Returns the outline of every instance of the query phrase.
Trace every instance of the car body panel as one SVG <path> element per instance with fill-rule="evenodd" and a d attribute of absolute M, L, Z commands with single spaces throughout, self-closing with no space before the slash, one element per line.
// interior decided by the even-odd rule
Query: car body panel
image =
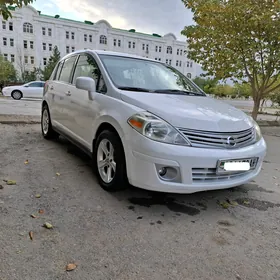
<path fill-rule="evenodd" d="M 43 96 L 44 82 L 40 81 L 35 81 L 22 85 L 18 86 L 14 86 L 4 87 L 2 91 L 4 96 L 11 96 L 13 91 L 20 91 L 22 94 L 24 99 L 25 98 L 42 98 Z M 42 85 L 38 87 L 38 86 L 35 87 L 31 86 L 36 84 L 40 84 Z"/>

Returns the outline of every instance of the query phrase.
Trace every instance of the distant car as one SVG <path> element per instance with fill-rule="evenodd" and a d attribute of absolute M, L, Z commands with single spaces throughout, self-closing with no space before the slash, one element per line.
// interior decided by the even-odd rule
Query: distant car
<path fill-rule="evenodd" d="M 12 86 L 4 87 L 2 91 L 4 96 L 10 96 L 14 99 L 17 100 L 21 100 L 19 99 L 27 97 L 36 98 L 41 98 L 43 97 L 43 93 L 45 82 L 41 81 L 32 81 L 34 82 L 30 82 L 23 85 Z"/>

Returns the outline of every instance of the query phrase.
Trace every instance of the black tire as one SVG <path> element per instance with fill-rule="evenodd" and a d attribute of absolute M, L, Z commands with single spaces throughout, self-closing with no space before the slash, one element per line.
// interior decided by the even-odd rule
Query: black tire
<path fill-rule="evenodd" d="M 20 100 L 23 96 L 22 92 L 18 90 L 14 90 L 11 94 L 11 97 L 16 100 Z"/>
<path fill-rule="evenodd" d="M 59 135 L 56 131 L 53 130 L 52 126 L 51 119 L 48 106 L 45 104 L 42 109 L 41 118 L 41 128 L 42 134 L 44 138 L 49 140 L 52 139 L 56 139 L 60 136 Z M 46 129 L 44 129 L 44 124 L 45 118 L 44 114 L 47 114 L 48 118 L 48 128 Z"/>
<path fill-rule="evenodd" d="M 100 185 L 105 191 L 111 192 L 115 192 L 127 188 L 129 184 L 128 183 L 126 168 L 125 154 L 122 143 L 117 133 L 109 130 L 104 130 L 98 135 L 95 146 L 93 156 L 93 166 Z M 116 171 L 114 175 L 113 179 L 110 183 L 106 183 L 102 178 L 100 174 L 98 169 L 97 158 L 97 154 L 98 148 L 102 140 L 109 140 L 114 149 L 114 160 L 116 163 Z"/>

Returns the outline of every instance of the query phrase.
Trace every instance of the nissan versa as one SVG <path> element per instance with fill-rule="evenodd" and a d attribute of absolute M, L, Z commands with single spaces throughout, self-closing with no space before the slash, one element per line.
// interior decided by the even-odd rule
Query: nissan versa
<path fill-rule="evenodd" d="M 100 184 L 106 191 L 115 191 L 123 188 L 129 184 L 149 190 L 177 193 L 191 193 L 199 191 L 229 188 L 246 183 L 259 174 L 266 151 L 266 145 L 258 125 L 253 119 L 238 109 L 209 97 L 185 76 L 170 66 L 157 61 L 125 54 L 102 51 L 82 50 L 67 55 L 58 63 L 44 89 L 41 120 L 42 134 L 47 139 L 55 138 L 61 134 L 93 157 L 93 164 Z"/>

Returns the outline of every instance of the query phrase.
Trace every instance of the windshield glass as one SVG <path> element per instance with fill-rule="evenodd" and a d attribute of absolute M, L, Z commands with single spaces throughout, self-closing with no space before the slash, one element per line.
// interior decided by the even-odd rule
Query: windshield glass
<path fill-rule="evenodd" d="M 127 90 L 148 91 L 160 93 L 173 94 L 186 93 L 191 92 L 200 95 L 204 95 L 204 93 L 192 82 L 190 80 L 175 69 L 170 66 L 157 62 L 141 59 L 108 55 L 99 55 L 105 67 L 113 82 L 118 88 Z"/>

